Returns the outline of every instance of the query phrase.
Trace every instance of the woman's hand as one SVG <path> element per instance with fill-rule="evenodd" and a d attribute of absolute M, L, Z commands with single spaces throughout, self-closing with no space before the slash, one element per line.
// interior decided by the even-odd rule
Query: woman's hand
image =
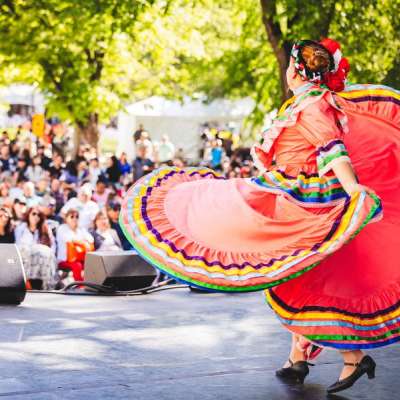
<path fill-rule="evenodd" d="M 346 161 L 343 161 L 333 166 L 332 168 L 335 174 L 345 191 L 350 196 L 358 192 L 366 191 L 369 195 L 370 194 L 376 195 L 376 192 L 372 189 L 364 185 L 357 183 L 356 177 L 352 167 L 350 163 Z"/>
<path fill-rule="evenodd" d="M 355 183 L 349 187 L 349 195 L 351 195 L 357 192 L 360 192 L 365 191 L 369 194 L 377 195 L 376 194 L 376 192 L 372 189 L 367 186 L 361 184 Z"/>

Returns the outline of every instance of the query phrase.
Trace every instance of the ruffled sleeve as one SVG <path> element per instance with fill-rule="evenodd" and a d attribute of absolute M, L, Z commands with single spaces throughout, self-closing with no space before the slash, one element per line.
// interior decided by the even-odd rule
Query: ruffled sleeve
<path fill-rule="evenodd" d="M 316 159 L 320 178 L 333 168 L 334 165 L 344 161 L 351 162 L 345 145 L 343 142 L 344 128 L 338 114 L 340 112 L 336 109 L 324 99 L 321 100 L 306 107 L 301 113 L 299 121 L 299 129 L 302 134 L 312 145 L 316 147 Z"/>

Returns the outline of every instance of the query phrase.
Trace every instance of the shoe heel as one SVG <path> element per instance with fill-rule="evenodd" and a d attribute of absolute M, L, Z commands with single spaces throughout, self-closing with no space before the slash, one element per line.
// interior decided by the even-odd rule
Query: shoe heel
<path fill-rule="evenodd" d="M 375 365 L 374 367 L 368 370 L 367 373 L 368 379 L 374 379 L 375 377 Z"/>
<path fill-rule="evenodd" d="M 298 382 L 301 384 L 303 384 L 306 377 L 307 376 L 299 376 L 298 378 Z"/>

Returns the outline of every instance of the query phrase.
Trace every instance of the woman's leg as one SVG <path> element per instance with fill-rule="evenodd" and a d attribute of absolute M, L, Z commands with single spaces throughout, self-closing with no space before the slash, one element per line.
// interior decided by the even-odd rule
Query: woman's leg
<path fill-rule="evenodd" d="M 71 267 L 73 275 L 74 280 L 77 281 L 83 281 L 83 277 L 82 273 L 83 269 L 83 265 L 81 262 L 77 261 L 72 263 L 71 262 Z"/>
<path fill-rule="evenodd" d="M 82 263 L 78 261 L 72 262 L 63 261 L 59 263 L 60 270 L 61 269 L 68 269 L 72 271 L 74 280 L 77 281 L 83 281 L 83 279 L 82 272 L 84 268 Z"/>
<path fill-rule="evenodd" d="M 292 341 L 291 350 L 289 355 L 289 359 L 294 363 L 298 361 L 305 361 L 305 355 L 303 350 L 302 349 L 302 340 L 304 340 L 301 336 L 294 334 L 292 334 Z M 288 359 L 284 365 L 284 369 L 291 366 L 289 361 Z"/>
<path fill-rule="evenodd" d="M 361 360 L 365 355 L 361 350 L 356 350 L 352 351 L 345 351 L 341 352 L 344 362 L 345 363 L 355 364 L 360 362 Z M 346 378 L 352 374 L 356 368 L 355 366 L 348 365 L 344 365 L 339 380 L 342 380 Z"/>

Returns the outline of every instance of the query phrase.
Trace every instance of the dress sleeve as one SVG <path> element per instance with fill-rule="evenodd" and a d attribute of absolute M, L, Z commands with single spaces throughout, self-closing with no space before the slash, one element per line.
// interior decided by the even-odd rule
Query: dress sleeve
<path fill-rule="evenodd" d="M 322 98 L 321 101 L 310 105 L 301 112 L 299 123 L 299 127 L 302 134 L 316 149 L 316 159 L 318 168 L 318 172 L 321 177 L 331 170 L 334 165 L 344 161 L 351 162 L 345 145 L 343 142 L 343 129 L 339 121 L 337 110 Z"/>

